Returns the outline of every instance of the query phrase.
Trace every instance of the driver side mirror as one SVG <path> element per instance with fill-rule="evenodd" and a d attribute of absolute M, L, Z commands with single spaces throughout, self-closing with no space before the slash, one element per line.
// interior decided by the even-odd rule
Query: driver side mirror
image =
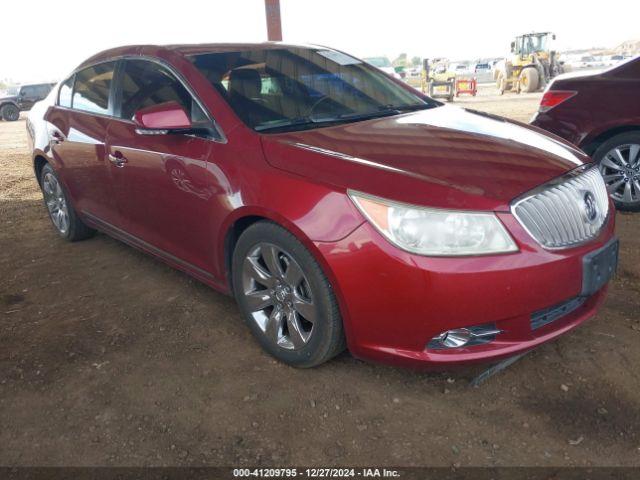
<path fill-rule="evenodd" d="M 515 50 L 515 42 L 511 42 L 511 52 L 513 53 Z"/>
<path fill-rule="evenodd" d="M 153 135 L 175 133 L 185 133 L 192 130 L 192 124 L 188 114 L 182 106 L 176 101 L 170 101 L 140 109 L 134 113 L 134 121 L 137 127 L 136 132 L 140 134 L 149 135 Z"/>

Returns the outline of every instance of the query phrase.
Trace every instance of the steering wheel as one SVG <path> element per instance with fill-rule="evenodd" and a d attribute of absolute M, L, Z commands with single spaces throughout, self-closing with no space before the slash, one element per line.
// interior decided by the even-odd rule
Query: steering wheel
<path fill-rule="evenodd" d="M 327 100 L 331 100 L 330 97 L 329 97 L 325 95 L 316 100 L 310 108 L 308 112 L 308 116 L 311 117 L 313 116 L 313 113 L 318 106 Z"/>

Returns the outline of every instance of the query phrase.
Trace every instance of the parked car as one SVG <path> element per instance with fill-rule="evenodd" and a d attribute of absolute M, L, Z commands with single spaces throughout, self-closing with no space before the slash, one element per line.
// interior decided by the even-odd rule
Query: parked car
<path fill-rule="evenodd" d="M 470 73 L 470 67 L 468 64 L 464 63 L 454 63 L 449 66 L 449 68 L 457 74 L 465 74 Z"/>
<path fill-rule="evenodd" d="M 640 211 L 640 56 L 603 71 L 595 72 L 577 72 L 556 77 L 549 85 L 542 98 L 539 110 L 532 123 L 573 143 L 592 156 L 599 165 L 610 194 L 618 208 L 625 210 Z"/>
<path fill-rule="evenodd" d="M 474 74 L 473 76 L 477 79 L 478 83 L 491 83 L 493 80 L 493 76 L 492 65 L 489 63 L 477 63 L 474 67 Z"/>
<path fill-rule="evenodd" d="M 617 54 L 615 55 L 610 55 L 606 61 L 606 66 L 612 66 L 626 59 L 624 55 Z"/>
<path fill-rule="evenodd" d="M 49 93 L 55 84 L 51 83 L 45 84 L 33 84 L 10 87 L 6 92 L 0 95 L 0 117 L 6 121 L 15 121 L 19 119 L 20 111 L 29 111 L 35 103 L 45 98 Z"/>
<path fill-rule="evenodd" d="M 591 69 L 600 68 L 604 66 L 604 62 L 591 55 L 587 55 L 573 60 L 574 61 L 567 62 L 572 70 Z"/>
<path fill-rule="evenodd" d="M 491 72 L 492 68 L 492 65 L 488 63 L 477 63 L 474 69 L 475 73 L 484 73 Z"/>
<path fill-rule="evenodd" d="M 538 130 L 497 117 L 442 105 L 352 56 L 328 48 L 268 43 L 123 47 L 98 54 L 82 64 L 30 113 L 28 124 L 35 171 L 53 225 L 60 236 L 71 241 L 88 238 L 97 229 L 153 255 L 222 292 L 233 294 L 249 327 L 266 351 L 289 365 L 308 367 L 323 363 L 347 347 L 355 357 L 400 364 L 436 368 L 472 362 L 492 361 L 526 351 L 565 333 L 596 313 L 617 260 L 613 213 L 601 175 L 580 150 Z"/>
<path fill-rule="evenodd" d="M 413 67 L 408 69 L 407 70 L 407 77 L 412 78 L 417 78 L 421 77 L 422 73 L 422 68 L 420 67 Z"/>

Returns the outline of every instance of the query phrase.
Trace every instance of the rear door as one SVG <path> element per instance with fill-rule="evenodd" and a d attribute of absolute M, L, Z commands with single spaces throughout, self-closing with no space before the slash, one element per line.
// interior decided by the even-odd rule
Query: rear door
<path fill-rule="evenodd" d="M 64 183 L 74 203 L 75 208 L 83 215 L 93 217 L 117 226 L 122 223 L 117 209 L 117 205 L 112 196 L 106 155 L 105 140 L 113 109 L 112 90 L 116 62 L 111 61 L 95 65 L 79 71 L 61 86 L 57 105 L 48 112 L 46 119 L 49 123 L 50 145 Z"/>
<path fill-rule="evenodd" d="M 114 187 L 114 197 L 122 213 L 126 231 L 133 241 L 144 241 L 146 248 L 197 269 L 211 271 L 211 255 L 213 244 L 213 233 L 209 230 L 212 200 L 219 190 L 214 177 L 207 170 L 207 160 L 211 157 L 215 143 L 210 137 L 181 134 L 153 135 L 140 134 L 132 120 L 137 110 L 170 101 L 179 102 L 190 115 L 193 123 L 207 122 L 207 117 L 192 94 L 168 67 L 154 61 L 142 59 L 124 59 L 119 77 L 117 116 L 110 125 L 107 138 L 107 153 L 111 158 L 120 160 L 109 165 Z"/>

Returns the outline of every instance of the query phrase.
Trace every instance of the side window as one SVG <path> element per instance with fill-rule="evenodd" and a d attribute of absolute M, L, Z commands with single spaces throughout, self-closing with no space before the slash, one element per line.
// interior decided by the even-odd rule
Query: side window
<path fill-rule="evenodd" d="M 38 88 L 38 96 L 40 99 L 44 99 L 48 94 L 50 92 L 51 88 L 49 85 L 40 85 Z"/>
<path fill-rule="evenodd" d="M 82 70 L 75 75 L 75 84 L 73 92 L 72 107 L 75 109 L 93 113 L 105 114 L 109 114 L 109 98 L 112 80 L 114 73 L 115 62 L 109 62 L 100 64 Z"/>
<path fill-rule="evenodd" d="M 58 105 L 64 107 L 71 108 L 71 98 L 73 86 L 74 77 L 73 75 L 68 79 L 61 85 L 59 90 Z"/>
<path fill-rule="evenodd" d="M 207 117 L 180 81 L 166 68 L 153 62 L 142 60 L 126 60 L 121 80 L 122 84 L 122 100 L 120 118 L 131 120 L 136 112 L 140 109 L 171 101 L 176 101 L 183 107 L 190 116 L 192 123 L 206 121 Z"/>
<path fill-rule="evenodd" d="M 34 87 L 30 86 L 23 86 L 21 90 L 21 96 L 25 98 L 30 98 L 34 96 Z"/>

